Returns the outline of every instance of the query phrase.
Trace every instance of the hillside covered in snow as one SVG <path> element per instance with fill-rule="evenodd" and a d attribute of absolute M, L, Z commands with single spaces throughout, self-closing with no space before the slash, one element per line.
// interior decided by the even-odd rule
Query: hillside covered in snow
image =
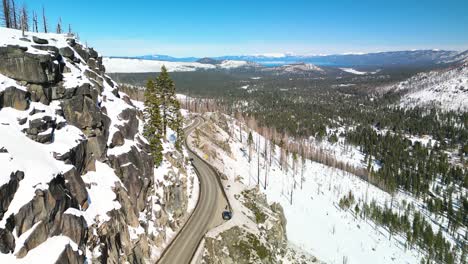
<path fill-rule="evenodd" d="M 460 111 L 464 112 L 468 111 L 468 61 L 465 61 L 456 66 L 452 66 L 446 69 L 421 73 L 414 76 L 402 82 L 392 85 L 380 88 L 379 92 L 395 92 L 403 94 L 399 105 L 405 107 L 413 108 L 416 107 L 433 107 L 444 110 Z"/>
<path fill-rule="evenodd" d="M 0 29 L 0 263 L 136 263 L 155 262 L 165 247 L 184 223 L 195 206 L 198 195 L 198 180 L 188 161 L 187 154 L 176 150 L 170 136 L 164 141 L 163 164 L 155 169 L 147 140 L 142 135 L 143 124 L 141 103 L 133 101 L 125 94 L 119 91 L 118 85 L 106 75 L 101 56 L 93 49 L 80 44 L 72 35 L 34 33 L 4 28 Z"/>
<path fill-rule="evenodd" d="M 423 249 L 407 241 L 407 234 L 396 232 L 386 226 L 376 222 L 372 215 L 368 215 L 369 206 L 378 210 L 387 210 L 402 217 L 408 213 L 411 223 L 416 218 L 421 218 L 428 223 L 424 230 L 432 229 L 452 245 L 457 243 L 455 238 L 460 238 L 467 230 L 463 228 L 454 234 L 446 229 L 447 219 L 429 212 L 422 201 L 403 191 L 391 194 L 348 172 L 309 160 L 296 157 L 247 127 L 247 125 L 225 115 L 217 113 L 206 113 L 205 118 L 205 125 L 191 135 L 192 144 L 197 147 L 199 153 L 223 175 L 223 183 L 230 201 L 233 206 L 234 222 L 249 223 L 250 214 L 246 207 L 256 212 L 253 218 L 262 223 L 260 229 L 268 233 L 272 225 L 268 219 L 272 216 L 263 211 L 264 203 L 260 202 L 256 205 L 245 203 L 245 194 L 258 191 L 263 194 L 268 201 L 281 205 L 287 220 L 284 227 L 289 244 L 307 252 L 327 263 L 418 263 L 427 256 Z M 210 243 L 205 248 L 205 256 L 211 256 L 216 243 L 226 244 L 223 239 L 233 232 L 233 223 L 229 222 L 210 232 L 207 236 Z M 243 224 L 245 229 L 255 233 L 255 225 Z M 357 155 L 351 159 L 356 163 L 362 162 L 363 155 Z"/>

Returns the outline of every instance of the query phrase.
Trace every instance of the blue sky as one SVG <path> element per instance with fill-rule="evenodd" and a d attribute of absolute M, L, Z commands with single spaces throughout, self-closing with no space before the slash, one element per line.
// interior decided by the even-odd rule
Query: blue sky
<path fill-rule="evenodd" d="M 259 0 L 178 1 L 140 0 L 127 1 L 121 0 L 82 0 L 78 1 L 60 0 L 25 0 L 30 9 L 40 10 L 44 5 L 51 28 L 61 15 L 64 24 L 71 23 L 73 30 L 79 33 L 81 40 L 96 48 L 105 55 L 123 55 L 166 54 L 176 56 L 207 56 L 290 52 L 300 54 L 324 54 L 354 52 L 368 52 L 409 49 L 429 49 L 433 48 L 463 50 L 468 48 L 468 0 L 448 0 L 442 1 L 422 0 L 354 1 L 308 0 L 267 1 Z"/>

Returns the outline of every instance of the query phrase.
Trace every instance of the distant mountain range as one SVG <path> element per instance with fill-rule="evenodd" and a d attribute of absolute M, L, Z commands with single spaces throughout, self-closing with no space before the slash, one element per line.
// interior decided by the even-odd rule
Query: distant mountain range
<path fill-rule="evenodd" d="M 460 57 L 465 57 L 467 52 L 462 52 L 442 50 L 413 50 L 409 51 L 398 51 L 358 54 L 315 55 L 272 54 L 223 56 L 207 58 L 187 57 L 180 58 L 164 55 L 148 55 L 128 57 L 118 57 L 114 56 L 110 58 L 127 58 L 149 60 L 167 61 L 174 62 L 198 62 L 211 64 L 220 62 L 225 60 L 246 61 L 258 63 L 267 66 L 278 66 L 286 64 L 305 63 L 326 66 L 362 66 L 419 65 L 423 65 L 445 63 L 460 60 Z"/>

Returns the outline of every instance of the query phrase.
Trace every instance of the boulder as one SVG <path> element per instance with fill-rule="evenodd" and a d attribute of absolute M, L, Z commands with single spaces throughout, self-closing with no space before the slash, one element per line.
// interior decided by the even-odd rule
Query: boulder
<path fill-rule="evenodd" d="M 75 45 L 73 47 L 74 49 L 82 59 L 86 62 L 89 60 L 90 56 L 87 50 L 81 44 L 77 43 L 75 43 Z"/>
<path fill-rule="evenodd" d="M 90 79 L 90 80 L 95 82 L 99 87 L 99 89 L 101 93 L 103 89 L 102 90 L 104 79 L 95 72 L 94 71 L 86 70 L 85 69 L 84 75 Z"/>
<path fill-rule="evenodd" d="M 153 175 L 153 166 L 154 162 L 151 155 L 143 151 L 139 151 L 136 147 L 132 146 L 129 152 L 121 154 L 117 156 L 111 155 L 108 158 L 110 163 L 116 174 L 122 181 L 127 190 L 131 200 L 133 201 L 134 211 L 139 212 L 143 211 L 146 205 L 146 199 L 148 190 L 152 183 Z"/>
<path fill-rule="evenodd" d="M 74 251 L 70 245 L 66 245 L 66 246 L 64 250 L 60 255 L 55 263 L 58 264 L 79 264 L 86 263 L 84 255 L 79 253 L 78 251 Z"/>
<path fill-rule="evenodd" d="M 48 40 L 40 38 L 36 36 L 33 36 L 33 42 L 37 44 L 48 44 Z"/>
<path fill-rule="evenodd" d="M 95 160 L 94 156 L 88 155 L 87 146 L 87 140 L 82 140 L 78 145 L 68 151 L 68 152 L 61 155 L 54 153 L 54 157 L 58 160 L 64 161 L 67 164 L 72 164 L 76 169 L 79 175 L 81 175 L 89 171 L 95 171 Z M 80 201 L 80 199 L 77 200 Z M 68 176 L 63 176 L 66 177 Z"/>
<path fill-rule="evenodd" d="M 53 142 L 54 138 L 54 130 L 49 131 L 51 132 L 43 132 L 37 135 L 33 138 L 32 139 L 39 143 L 45 144 L 49 144 Z"/>
<path fill-rule="evenodd" d="M 88 50 L 89 54 L 89 57 L 95 59 L 97 59 L 99 55 L 98 56 L 97 50 L 96 52 L 93 48 L 89 48 Z"/>
<path fill-rule="evenodd" d="M 103 161 L 106 159 L 106 155 L 107 141 L 107 137 L 101 135 L 99 136 L 95 135 L 97 136 L 88 137 L 87 144 L 87 156 L 94 157 L 96 160 Z"/>
<path fill-rule="evenodd" d="M 86 242 L 87 234 L 86 230 L 87 225 L 86 221 L 83 216 L 78 216 L 71 214 L 65 213 L 62 218 L 60 232 L 63 235 L 67 236 L 73 240 L 77 245 L 84 245 Z"/>
<path fill-rule="evenodd" d="M 70 99 L 74 96 L 79 95 L 85 95 L 94 99 L 96 99 L 98 95 L 97 96 L 97 91 L 93 91 L 90 84 L 88 83 L 81 84 L 81 85 L 76 87 L 70 88 L 66 88 L 64 87 L 62 82 L 56 85 L 44 89 L 45 91 L 46 96 L 51 100 L 64 99 Z"/>
<path fill-rule="evenodd" d="M 112 137 L 111 143 L 110 147 L 112 148 L 118 146 L 122 146 L 124 143 L 124 137 L 120 131 L 116 131 Z"/>
<path fill-rule="evenodd" d="M 74 125 L 83 130 L 87 134 L 85 130 L 88 128 L 91 130 L 100 126 L 102 122 L 102 114 L 97 106 L 97 102 L 88 96 L 78 95 L 68 99 L 63 100 L 62 105 L 63 112 L 65 117 L 70 124 Z"/>
<path fill-rule="evenodd" d="M 50 116 L 45 115 L 40 118 L 30 119 L 28 125 L 28 127 L 22 130 L 28 137 L 37 142 L 42 143 L 49 143 L 53 142 L 55 129 L 57 126 L 55 120 Z M 36 113 L 42 111 L 40 110 L 33 109 L 30 114 L 32 117 Z"/>
<path fill-rule="evenodd" d="M 26 52 L 27 48 L 11 45 L 4 47 L 0 47 L 0 66 L 0 73 L 5 75 L 11 78 L 37 84 L 56 83 L 62 78 L 60 70 L 61 66 L 56 56 L 49 54 L 35 54 Z"/>
<path fill-rule="evenodd" d="M 128 139 L 133 140 L 133 139 L 138 131 L 139 122 L 137 118 L 137 113 L 138 111 L 134 108 L 128 108 L 126 109 L 125 109 L 120 113 L 118 117 L 123 120 L 125 120 L 128 122 L 123 126 L 119 127 L 119 129 L 122 133 L 125 138 Z"/>
<path fill-rule="evenodd" d="M 68 58 L 72 60 L 75 58 L 73 49 L 67 46 L 65 47 L 63 47 L 59 49 L 59 54 L 66 58 Z"/>
<path fill-rule="evenodd" d="M 3 229 L 0 228 L 0 252 L 4 254 L 8 254 L 13 252 L 15 248 L 15 239 L 13 235 L 9 230 Z"/>
<path fill-rule="evenodd" d="M 97 61 L 98 60 L 99 71 L 102 73 L 105 73 L 106 70 L 104 64 L 103 66 L 102 57 L 98 57 Z"/>
<path fill-rule="evenodd" d="M 107 83 L 113 88 L 115 87 L 115 85 L 113 81 L 109 76 L 105 75 L 104 74 L 104 78 Z"/>
<path fill-rule="evenodd" d="M 24 111 L 25 110 L 29 108 L 30 93 L 21 89 L 19 89 L 13 86 L 7 88 L 3 91 L 0 91 L 0 109 L 4 107 L 10 107 L 15 108 L 15 109 Z"/>
<path fill-rule="evenodd" d="M 37 190 L 33 199 L 29 202 L 20 208 L 18 212 L 14 216 L 14 220 L 13 222 L 17 237 L 19 236 L 28 230 L 33 226 L 40 221 L 47 223 L 59 223 L 64 211 L 70 207 L 78 207 L 78 203 L 66 186 L 64 177 L 62 175 L 58 175 L 48 183 L 49 188 L 46 190 Z M 48 229 L 52 232 L 54 227 L 49 224 Z"/>
<path fill-rule="evenodd" d="M 88 61 L 88 66 L 93 70 L 98 69 L 99 71 L 99 69 L 96 59 L 92 58 L 91 57 Z"/>
<path fill-rule="evenodd" d="M 46 95 L 44 91 L 44 87 L 42 85 L 36 84 L 32 84 L 28 86 L 28 90 L 30 93 L 30 95 L 31 101 L 36 102 L 40 102 L 47 105 L 50 103 L 50 99 Z"/>
<path fill-rule="evenodd" d="M 74 47 L 76 44 L 76 40 L 74 38 L 70 38 L 66 40 L 69 46 L 70 45 L 72 47 Z"/>
<path fill-rule="evenodd" d="M 37 49 L 50 52 L 55 56 L 57 56 L 59 54 L 59 50 L 56 46 L 44 45 L 32 45 L 32 47 Z"/>
<path fill-rule="evenodd" d="M 78 171 L 75 168 L 75 167 L 63 174 L 66 183 L 65 184 L 66 186 L 74 196 L 80 206 L 83 208 L 87 201 L 88 197 L 88 195 L 85 184 L 83 180 Z"/>
<path fill-rule="evenodd" d="M 47 224 L 47 221 L 41 221 L 27 238 L 24 242 L 23 246 L 20 249 L 16 254 L 17 259 L 18 258 L 22 258 L 26 256 L 28 252 L 38 246 L 42 243 L 46 241 L 49 236 L 49 232 Z"/>

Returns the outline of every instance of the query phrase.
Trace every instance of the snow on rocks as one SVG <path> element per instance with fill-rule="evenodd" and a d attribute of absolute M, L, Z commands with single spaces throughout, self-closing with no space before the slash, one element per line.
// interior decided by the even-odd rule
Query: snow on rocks
<path fill-rule="evenodd" d="M 101 223 L 109 220 L 110 218 L 107 213 L 112 210 L 122 208 L 118 201 L 116 201 L 116 194 L 113 190 L 116 186 L 116 184 L 122 184 L 119 178 L 115 174 L 114 170 L 104 163 L 96 162 L 96 171 L 91 171 L 84 175 L 83 176 L 83 181 L 90 186 L 88 189 L 88 200 L 89 205 L 84 214 L 86 220 L 89 225 L 93 224 L 95 222 Z"/>
<path fill-rule="evenodd" d="M 55 159 L 52 155 L 55 149 L 59 151 L 65 148 L 71 148 L 75 146 L 77 141 L 81 139 L 81 133 L 60 133 L 55 136 L 60 143 L 57 147 L 43 144 L 33 141 L 21 132 L 23 126 L 18 123 L 18 119 L 23 118 L 29 114 L 24 111 L 19 111 L 12 108 L 3 108 L 0 112 L 0 145 L 8 150 L 11 159 L 4 160 L 5 164 L 0 165 L 11 168 L 13 167 L 20 171 L 24 172 L 24 178 L 20 183 L 15 195 L 4 215 L 7 216 L 17 213 L 19 209 L 33 198 L 37 189 L 47 189 L 50 181 L 58 175 L 69 171 L 73 166 L 62 162 Z M 6 222 L 6 216 L 0 221 L 0 227 L 4 227 Z M 7 175 L 2 175 L 3 179 Z M 6 173 L 8 174 L 12 172 L 12 171 Z"/>
<path fill-rule="evenodd" d="M 0 254 L 0 263 L 16 263 L 20 264 L 39 263 L 56 263 L 62 255 L 64 250 L 69 250 L 77 252 L 79 251 L 78 245 L 74 242 L 67 236 L 54 236 L 49 238 L 44 242 L 37 247 L 29 251 L 27 255 L 23 258 L 19 259 L 14 256 L 15 255 Z M 82 260 L 81 261 L 84 261 L 84 257 Z M 79 259 L 77 261 L 81 260 Z"/>
<path fill-rule="evenodd" d="M 18 89 L 25 91 L 27 90 L 27 88 L 19 84 L 14 80 L 2 74 L 0 74 L 0 92 L 5 90 L 6 88 L 14 86 L 17 90 Z"/>
<path fill-rule="evenodd" d="M 40 263 L 65 262 L 100 262 L 102 255 L 117 262 L 124 262 L 133 259 L 155 261 L 162 248 L 162 243 L 149 234 L 157 235 L 162 238 L 173 236 L 195 205 L 198 198 L 198 182 L 183 153 L 167 157 L 169 168 L 186 187 L 181 194 L 191 201 L 182 212 L 170 211 L 168 218 L 166 204 L 174 203 L 169 191 L 165 192 L 164 187 L 155 185 L 153 161 L 148 149 L 148 143 L 142 135 L 143 127 L 141 103 L 132 102 L 105 73 L 98 53 L 76 41 L 72 36 L 26 32 L 24 38 L 20 31 L 0 28 L 0 56 L 2 60 L 0 69 L 0 128 L 0 201 L 0 234 L 6 243 L 1 246 L 0 262 L 39 262 L 34 257 L 49 251 L 51 259 L 40 259 Z M 176 152 L 172 143 L 165 143 L 165 153 Z M 31 63 L 16 63 L 17 57 L 29 59 Z M 171 222 L 174 229 L 162 230 Z M 139 243 L 129 243 L 138 238 Z M 119 246 L 109 246 L 115 241 Z M 163 179 L 167 175 L 157 175 Z"/>

